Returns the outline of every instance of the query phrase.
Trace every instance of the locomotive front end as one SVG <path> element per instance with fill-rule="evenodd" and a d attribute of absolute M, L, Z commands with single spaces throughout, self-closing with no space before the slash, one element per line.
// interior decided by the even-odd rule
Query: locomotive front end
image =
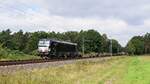
<path fill-rule="evenodd" d="M 50 50 L 50 41 L 46 39 L 41 39 L 39 42 L 38 47 L 38 51 L 40 56 L 47 56 L 49 54 Z"/>

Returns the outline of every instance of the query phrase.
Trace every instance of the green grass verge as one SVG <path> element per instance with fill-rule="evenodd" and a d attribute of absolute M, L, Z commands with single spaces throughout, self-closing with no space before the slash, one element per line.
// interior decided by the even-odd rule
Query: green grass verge
<path fill-rule="evenodd" d="M 15 73 L 5 74 L 0 74 L 0 84 L 150 84 L 149 77 L 150 79 L 150 74 L 149 76 L 150 70 L 150 58 L 149 56 L 145 56 L 131 57 L 127 56 L 125 57 L 115 57 L 109 60 L 105 61 L 94 61 L 96 62 L 90 61 L 86 61 L 78 62 L 74 64 L 66 65 L 62 67 L 52 67 L 45 69 L 36 69 L 29 71 L 19 71 Z"/>
<path fill-rule="evenodd" d="M 124 84 L 150 84 L 150 57 L 136 57 L 132 58 L 133 60 L 129 63 L 128 68 L 125 74 L 123 80 L 124 78 Z"/>

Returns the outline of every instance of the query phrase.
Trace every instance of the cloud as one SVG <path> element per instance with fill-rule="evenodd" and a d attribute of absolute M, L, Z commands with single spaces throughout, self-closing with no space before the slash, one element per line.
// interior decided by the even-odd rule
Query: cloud
<path fill-rule="evenodd" d="M 133 1 L 129 0 L 125 0 L 119 1 L 121 0 L 0 0 L 0 31 L 9 28 L 14 31 L 19 31 L 17 30 L 22 29 L 25 31 L 54 31 L 58 32 L 71 31 L 80 31 L 81 29 L 85 30 L 92 29 L 98 30 L 101 34 L 106 33 L 111 38 L 117 39 L 123 46 L 125 46 L 127 42 L 132 36 L 137 35 L 142 35 L 145 33 L 150 31 L 150 1 L 146 0 L 135 0 Z"/>

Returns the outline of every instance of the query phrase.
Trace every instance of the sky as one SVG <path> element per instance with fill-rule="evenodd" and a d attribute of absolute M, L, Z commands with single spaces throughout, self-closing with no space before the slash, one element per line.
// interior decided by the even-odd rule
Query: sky
<path fill-rule="evenodd" d="M 107 34 L 109 38 L 115 39 L 119 41 L 119 44 L 120 42 L 122 46 L 125 46 L 130 39 L 134 36 L 139 35 L 143 35 L 148 32 L 150 32 L 150 1 L 148 0 L 0 0 L 0 31 L 8 29 L 8 28 L 15 32 L 21 29 L 26 32 L 43 31 L 47 31 L 45 32 L 52 31 L 60 32 L 71 31 L 78 31 L 83 30 L 94 29 L 101 33 L 102 34 Z"/>

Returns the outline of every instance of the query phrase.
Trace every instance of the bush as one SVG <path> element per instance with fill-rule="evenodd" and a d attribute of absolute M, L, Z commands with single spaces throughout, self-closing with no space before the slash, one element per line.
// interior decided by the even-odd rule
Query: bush
<path fill-rule="evenodd" d="M 4 45 L 0 44 L 0 60 L 18 60 L 31 59 L 36 59 L 40 57 L 34 55 L 38 54 L 37 53 L 37 51 L 33 51 L 31 54 L 33 55 L 28 55 L 23 53 L 23 52 L 18 51 L 20 50 L 12 50 L 2 47 Z"/>
<path fill-rule="evenodd" d="M 0 58 L 4 58 L 8 56 L 9 54 L 6 49 L 6 48 L 1 47 L 4 45 L 0 44 Z"/>
<path fill-rule="evenodd" d="M 20 50 L 14 50 L 10 52 L 10 54 L 15 55 L 26 55 L 24 53 L 19 51 Z"/>
<path fill-rule="evenodd" d="M 36 56 L 38 55 L 38 51 L 36 50 L 33 51 L 29 54 Z"/>

